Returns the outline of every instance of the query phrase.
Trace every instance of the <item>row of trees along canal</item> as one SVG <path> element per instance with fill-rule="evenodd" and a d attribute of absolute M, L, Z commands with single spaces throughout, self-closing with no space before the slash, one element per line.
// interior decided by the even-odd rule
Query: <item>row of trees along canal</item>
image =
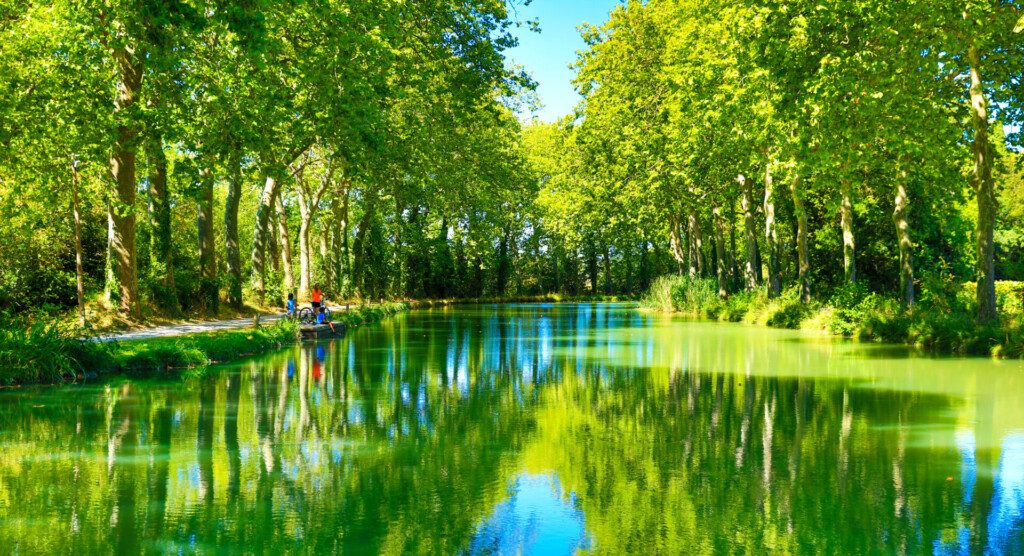
<path fill-rule="evenodd" d="M 199 309 L 216 312 L 221 295 L 236 308 L 248 292 L 255 299 L 282 299 L 284 291 L 308 292 L 314 280 L 336 295 L 356 293 L 373 298 L 400 291 L 419 296 L 453 294 L 450 268 L 430 270 L 413 259 L 442 251 L 438 243 L 457 245 L 457 256 L 479 266 L 494 238 L 508 234 L 517 203 L 531 187 L 517 156 L 518 125 L 511 108 L 533 88 L 523 71 L 508 67 L 501 52 L 515 44 L 507 5 L 491 1 L 374 2 L 335 0 L 300 2 L 231 2 L 215 0 L 37 3 L 17 0 L 0 4 L 0 81 L 5 92 L 0 100 L 0 204 L 3 215 L 0 275 L 0 307 L 17 310 L 45 304 L 74 305 L 77 261 L 79 303 L 84 292 L 105 290 L 108 303 L 135 318 L 146 303 L 170 312 Z M 410 273 L 393 271 L 395 259 Z"/>
<path fill-rule="evenodd" d="M 653 0 L 624 2 L 603 26 L 582 28 L 587 44 L 577 60 L 577 88 L 584 97 L 575 114 L 557 124 L 521 126 L 514 114 L 530 101 L 531 82 L 504 57 L 516 25 L 504 3 L 477 0 L 384 4 L 337 0 L 249 3 L 187 1 L 137 3 L 7 1 L 0 10 L 0 75 L 5 92 L 0 102 L 0 309 L 16 311 L 45 304 L 72 306 L 78 292 L 103 292 L 111 304 L 136 317 L 144 304 L 169 312 L 216 309 L 220 298 L 237 307 L 245 298 L 275 301 L 320 281 L 331 296 L 473 297 L 548 293 L 637 293 L 659 274 L 676 271 L 718 279 L 721 292 L 798 287 L 803 298 L 854 281 L 878 291 L 896 291 L 910 306 L 922 281 L 977 282 L 978 318 L 995 318 L 994 279 L 1024 277 L 1024 189 L 1016 163 L 1024 53 L 1019 3 L 982 0 L 904 4 L 867 0 L 828 5 L 806 2 Z"/>
<path fill-rule="evenodd" d="M 583 29 L 588 48 L 578 57 L 576 86 L 585 97 L 572 123 L 530 130 L 536 140 L 565 155 L 546 159 L 550 184 L 543 193 L 559 198 L 567 221 L 589 223 L 580 233 L 603 245 L 620 241 L 626 231 L 648 238 L 665 238 L 681 273 L 717 278 L 722 297 L 737 289 L 765 288 L 776 296 L 788 281 L 796 286 L 805 300 L 825 289 L 860 280 L 876 290 L 897 291 L 907 305 L 915 304 L 915 283 L 937 275 L 956 282 L 976 281 L 977 319 L 985 323 L 996 318 L 995 277 L 1020 279 L 1021 187 L 1014 144 L 1019 144 L 1024 43 L 1022 3 L 983 0 L 903 2 L 857 0 L 848 2 L 651 0 L 624 2 L 603 26 Z"/>

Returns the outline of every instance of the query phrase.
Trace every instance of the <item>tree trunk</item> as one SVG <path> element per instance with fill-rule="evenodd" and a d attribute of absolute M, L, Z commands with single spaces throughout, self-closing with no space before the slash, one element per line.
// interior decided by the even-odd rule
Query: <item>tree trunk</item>
<path fill-rule="evenodd" d="M 78 170 L 77 161 L 72 160 L 70 164 L 72 173 L 72 210 L 74 223 L 75 245 L 76 269 L 76 291 L 80 325 L 83 329 L 86 325 L 86 317 L 84 301 L 84 279 L 82 245 L 81 236 L 81 223 L 79 203 L 79 190 L 80 176 Z"/>
<path fill-rule="evenodd" d="M 897 191 L 895 199 L 895 208 L 892 216 L 896 230 L 899 247 L 900 261 L 900 283 L 904 304 L 909 308 L 913 307 L 915 294 L 912 258 L 912 250 L 913 246 L 909 232 L 909 228 L 906 216 L 908 201 L 907 191 L 904 182 L 900 181 L 897 185 Z"/>
<path fill-rule="evenodd" d="M 342 275 L 345 281 L 342 285 L 342 291 L 347 297 L 351 291 L 353 280 L 351 259 L 350 252 L 350 225 L 349 221 L 350 215 L 349 208 L 350 190 L 347 186 L 344 192 L 341 212 L 343 219 L 341 225 L 342 240 L 341 244 L 342 248 Z"/>
<path fill-rule="evenodd" d="M 213 218 L 213 192 L 214 180 L 212 172 L 208 167 L 200 171 L 200 188 L 198 198 L 198 218 L 197 218 L 202 299 L 203 306 L 208 313 L 214 314 L 218 311 L 219 297 L 219 289 L 217 283 L 217 272 L 215 252 L 215 240 Z"/>
<path fill-rule="evenodd" d="M 606 245 L 604 249 L 603 257 L 605 278 L 604 291 L 605 295 L 612 295 L 612 276 L 610 252 L 610 247 Z"/>
<path fill-rule="evenodd" d="M 310 243 L 311 211 L 300 206 L 299 248 L 300 267 L 299 286 L 300 296 L 305 296 L 309 294 L 311 287 L 311 250 Z M 300 203 L 301 206 L 306 203 Z"/>
<path fill-rule="evenodd" d="M 374 294 L 368 286 L 366 278 L 366 251 L 367 235 L 375 217 L 376 203 L 376 191 L 367 191 L 363 216 L 358 224 L 353 247 L 354 255 L 352 274 L 352 283 L 356 293 L 361 298 L 368 294 Z"/>
<path fill-rule="evenodd" d="M 713 209 L 714 240 L 717 263 L 716 267 L 718 284 L 718 293 L 719 297 L 724 299 L 728 294 L 728 275 L 726 266 L 725 247 L 725 225 L 720 206 L 716 205 Z"/>
<path fill-rule="evenodd" d="M 683 240 L 681 229 L 681 218 L 678 213 L 673 212 L 670 218 L 670 249 L 673 257 L 677 265 L 679 275 L 683 275 L 687 259 L 683 246 Z"/>
<path fill-rule="evenodd" d="M 331 261 L 331 251 L 329 247 L 329 228 L 324 225 L 319 236 L 320 258 L 320 263 L 323 270 L 323 277 L 324 283 L 328 289 L 332 289 L 335 282 L 333 270 L 333 265 Z"/>
<path fill-rule="evenodd" d="M 311 291 L 313 272 L 313 256 L 310 235 L 320 201 L 332 183 L 334 173 L 337 167 L 333 157 L 327 159 L 327 167 L 315 190 L 310 190 L 303 168 L 298 169 L 295 173 L 297 185 L 296 190 L 298 198 L 300 214 L 299 244 L 300 252 L 300 295 L 304 296 Z"/>
<path fill-rule="evenodd" d="M 238 232 L 238 215 L 241 192 L 241 152 L 235 147 L 232 152 L 230 163 L 228 189 L 225 204 L 224 224 L 225 230 L 225 250 L 228 278 L 228 304 L 239 310 L 242 306 L 242 289 L 241 266 Z"/>
<path fill-rule="evenodd" d="M 801 300 L 806 303 L 810 301 L 811 295 L 810 272 L 808 245 L 808 219 L 804 203 L 803 194 L 800 188 L 800 177 L 796 176 L 791 183 L 790 189 L 797 221 L 798 282 Z"/>
<path fill-rule="evenodd" d="M 781 294 L 781 277 L 782 273 L 780 257 L 781 249 L 779 243 L 776 219 L 773 175 L 772 177 L 770 166 L 766 169 L 764 207 L 766 224 L 765 228 L 766 236 L 766 245 L 769 254 L 768 261 L 768 294 L 770 298 L 774 298 Z"/>
<path fill-rule="evenodd" d="M 978 214 L 976 235 L 977 249 L 977 266 L 976 271 L 978 312 L 977 319 L 979 323 L 990 323 L 998 319 L 995 291 L 994 248 L 994 227 L 997 205 L 992 174 L 993 164 L 993 151 L 989 136 L 988 103 L 983 87 L 980 66 L 981 60 L 977 46 L 972 42 L 969 47 L 971 115 L 974 131 L 973 154 L 974 163 L 971 181 L 976 193 Z"/>
<path fill-rule="evenodd" d="M 762 280 L 758 242 L 757 241 L 752 184 L 742 173 L 737 179 L 741 186 L 742 192 L 741 204 L 744 214 L 745 242 L 746 259 L 744 273 L 746 288 L 752 291 L 756 289 Z"/>
<path fill-rule="evenodd" d="M 136 177 L 136 140 L 140 131 L 129 114 L 136 104 L 142 87 L 143 65 L 141 58 L 128 46 L 119 46 L 113 52 L 118 78 L 114 112 L 119 122 L 110 160 L 112 174 L 115 184 L 115 198 L 108 213 L 112 230 L 111 247 L 116 263 L 114 270 L 119 288 L 119 308 L 130 317 L 136 319 L 141 316 L 138 294 L 136 255 L 136 222 L 134 208 L 137 184 Z"/>
<path fill-rule="evenodd" d="M 690 274 L 691 278 L 706 276 L 705 271 L 705 262 L 703 252 L 703 242 L 698 215 L 694 208 L 689 211 L 688 223 L 689 235 L 691 239 L 690 246 Z"/>
<path fill-rule="evenodd" d="M 330 286 L 333 290 L 335 296 L 339 297 L 342 295 L 344 278 L 344 270 L 341 257 L 341 245 L 343 224 L 342 220 L 344 217 L 341 212 L 341 203 L 339 197 L 336 196 L 331 199 L 331 210 L 332 218 L 328 233 L 330 238 L 328 260 L 327 264 L 329 265 L 334 279 Z"/>
<path fill-rule="evenodd" d="M 108 195 L 106 200 L 107 222 L 107 240 L 106 245 L 105 268 L 104 296 L 108 305 L 112 307 L 120 305 L 120 287 L 118 281 L 118 275 L 116 271 L 117 261 L 114 249 L 114 219 L 112 202 Z"/>
<path fill-rule="evenodd" d="M 171 210 L 168 185 L 167 160 L 160 134 L 147 141 L 147 160 L 149 168 L 148 187 L 148 204 L 151 233 L 150 251 L 151 263 L 154 268 L 164 267 L 163 277 L 165 286 L 173 290 L 174 280 L 172 256 L 173 252 L 171 224 Z"/>
<path fill-rule="evenodd" d="M 625 254 L 624 260 L 625 264 L 625 275 L 623 292 L 627 295 L 633 293 L 633 250 L 629 249 Z M 641 242 L 641 247 L 647 241 L 645 240 Z"/>
<path fill-rule="evenodd" d="M 598 291 L 598 267 L 597 252 L 592 239 L 588 241 L 588 246 L 586 247 L 587 259 L 587 268 L 590 284 L 590 291 L 591 295 L 597 295 Z M 502 246 L 504 249 L 505 245 L 503 240 Z"/>
<path fill-rule="evenodd" d="M 738 256 L 736 232 L 735 212 L 735 203 L 734 200 L 730 202 L 729 213 L 727 224 L 729 231 L 729 247 L 726 253 L 730 278 L 730 288 L 734 290 L 739 287 L 740 276 L 738 264 Z"/>
<path fill-rule="evenodd" d="M 253 244 L 251 259 L 253 284 L 261 304 L 265 301 L 266 257 L 266 244 L 269 234 L 268 230 L 271 212 L 277 199 L 279 192 L 280 183 L 274 176 L 267 175 L 257 209 L 254 227 Z"/>
<path fill-rule="evenodd" d="M 282 272 L 281 255 L 280 250 L 281 242 L 279 230 L 280 222 L 275 203 L 274 211 L 268 224 L 268 232 L 269 236 L 266 243 L 267 255 L 272 272 L 277 273 Z"/>
<path fill-rule="evenodd" d="M 852 188 L 851 183 L 847 178 L 841 181 L 841 224 L 843 244 L 844 268 L 845 283 L 854 284 L 856 279 L 855 239 L 853 229 L 853 220 L 854 216 L 852 202 Z"/>
<path fill-rule="evenodd" d="M 497 294 L 500 298 L 506 295 L 507 286 L 510 268 L 509 262 L 510 242 L 510 233 L 503 230 L 501 242 L 499 248 L 499 262 L 496 274 L 496 284 Z"/>
<path fill-rule="evenodd" d="M 278 233 L 280 244 L 279 248 L 284 276 L 284 286 L 286 291 L 293 294 L 295 287 L 292 260 L 291 243 L 287 220 L 287 212 L 284 205 L 283 200 L 279 194 L 275 202 L 277 214 L 278 228 Z"/>

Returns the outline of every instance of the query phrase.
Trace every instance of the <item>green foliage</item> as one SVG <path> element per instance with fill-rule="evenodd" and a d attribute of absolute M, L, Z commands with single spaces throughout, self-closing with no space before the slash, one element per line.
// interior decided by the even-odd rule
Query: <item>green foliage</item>
<path fill-rule="evenodd" d="M 283 319 L 268 326 L 193 335 L 175 338 L 119 342 L 112 346 L 110 359 L 105 369 L 109 372 L 148 373 L 201 366 L 226 361 L 247 355 L 259 353 L 287 345 L 296 341 L 298 330 L 297 324 L 293 321 Z"/>
<path fill-rule="evenodd" d="M 0 384 L 9 384 L 31 382 L 58 382 L 76 379 L 79 375 L 104 361 L 108 354 L 104 346 L 77 338 L 74 332 L 59 324 L 40 320 L 32 322 L 20 317 L 0 316 Z"/>
<path fill-rule="evenodd" d="M 0 320 L 0 384 L 48 383 L 77 380 L 84 375 L 123 373 L 148 375 L 173 370 L 201 368 L 208 365 L 268 351 L 294 343 L 299 339 L 298 323 L 283 318 L 269 325 L 176 337 L 106 343 L 80 339 L 74 330 L 40 320 L 31 323 L 21 317 L 7 317 Z M 352 327 L 373 324 L 410 308 L 407 303 L 385 303 L 355 307 L 336 314 L 333 321 Z"/>
<path fill-rule="evenodd" d="M 724 305 L 722 301 L 718 296 L 717 284 L 714 280 L 706 279 L 693 279 L 687 276 L 670 275 L 657 278 L 648 293 L 641 301 L 643 306 L 656 310 L 680 312 L 692 316 L 702 318 L 716 318 Z"/>

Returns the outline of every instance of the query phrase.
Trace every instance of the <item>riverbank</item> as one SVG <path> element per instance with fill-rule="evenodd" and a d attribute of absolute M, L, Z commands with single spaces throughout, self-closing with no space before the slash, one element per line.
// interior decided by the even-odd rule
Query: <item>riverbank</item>
<path fill-rule="evenodd" d="M 548 294 L 529 296 L 516 296 L 469 298 L 434 299 L 405 301 L 413 308 L 426 308 L 450 306 L 521 303 L 610 303 L 632 301 L 638 301 L 641 297 L 633 295 L 603 295 L 599 294 L 589 295 L 574 295 L 553 293 Z"/>
<path fill-rule="evenodd" d="M 298 327 L 294 321 L 281 320 L 269 325 L 164 338 L 124 341 L 99 342 L 77 338 L 74 330 L 59 323 L 33 322 L 8 322 L 0 326 L 0 386 L 76 381 L 86 377 L 119 374 L 153 374 L 182 369 L 193 369 L 211 364 L 224 362 L 280 348 L 298 341 Z M 352 308 L 334 315 L 334 321 L 351 328 L 373 323 L 408 309 L 408 303 L 383 303 Z"/>
<path fill-rule="evenodd" d="M 641 307 L 650 310 L 680 314 L 695 318 L 782 328 L 808 330 L 856 340 L 917 346 L 934 354 L 1024 358 L 1024 314 L 1019 283 L 1005 283 L 999 288 L 1001 320 L 996 324 L 980 325 L 975 322 L 967 287 L 934 285 L 922 293 L 921 299 L 913 310 L 907 310 L 897 300 L 857 287 L 838 288 L 826 300 L 801 301 L 796 287 L 788 289 L 772 300 L 764 291 L 734 293 L 723 299 L 719 297 L 716 280 L 670 276 L 658 279 L 641 301 Z"/>

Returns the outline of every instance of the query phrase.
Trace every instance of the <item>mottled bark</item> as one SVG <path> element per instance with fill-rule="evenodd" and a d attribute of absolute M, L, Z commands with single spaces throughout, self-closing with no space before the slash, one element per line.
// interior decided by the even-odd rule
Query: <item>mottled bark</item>
<path fill-rule="evenodd" d="M 904 304 L 908 307 L 913 307 L 915 294 L 913 265 L 912 260 L 912 250 L 913 246 L 909 232 L 909 227 L 906 214 L 908 205 L 908 198 L 905 183 L 901 180 L 897 185 L 897 190 L 895 200 L 895 206 L 892 218 L 896 229 L 900 259 L 900 287 Z"/>
<path fill-rule="evenodd" d="M 305 214 L 300 214 L 299 233 L 299 292 L 300 297 L 307 297 L 311 290 L 312 280 L 311 276 L 312 256 L 310 242 L 310 235 L 311 221 Z M 306 211 L 300 211 L 300 213 L 304 213 Z"/>
<path fill-rule="evenodd" d="M 679 274 L 682 275 L 687 262 L 687 257 L 683 245 L 684 238 L 681 229 L 681 218 L 679 214 L 673 212 L 670 218 L 670 248 L 673 258 L 676 262 Z"/>
<path fill-rule="evenodd" d="M 781 277 L 782 273 L 781 262 L 781 250 L 779 242 L 775 209 L 775 194 L 773 177 L 770 166 L 766 168 L 765 179 L 765 193 L 764 202 L 765 224 L 766 247 L 768 251 L 768 272 L 767 289 L 769 297 L 774 298 L 781 294 Z"/>
<path fill-rule="evenodd" d="M 240 201 L 242 176 L 240 151 L 236 149 L 231 154 L 228 182 L 228 190 L 225 203 L 224 223 L 225 231 L 225 251 L 228 279 L 228 304 L 237 309 L 242 307 L 242 291 L 241 258 L 238 234 L 238 214 Z"/>
<path fill-rule="evenodd" d="M 79 316 L 80 326 L 84 328 L 86 324 L 86 318 L 84 300 L 84 282 L 83 259 L 81 235 L 81 223 L 79 199 L 79 193 L 80 175 L 78 171 L 78 163 L 73 159 L 70 164 L 72 176 L 72 212 L 74 224 L 76 272 L 76 285 L 77 303 Z"/>
<path fill-rule="evenodd" d="M 253 285 L 261 303 L 265 300 L 266 260 L 266 244 L 269 234 L 268 230 L 271 212 L 278 197 L 279 193 L 280 182 L 274 177 L 269 175 L 265 178 L 265 183 L 256 212 L 251 259 Z"/>
<path fill-rule="evenodd" d="M 726 253 L 728 264 L 730 289 L 735 290 L 739 285 L 740 275 L 738 263 L 738 253 L 736 232 L 737 228 L 735 220 L 735 199 L 730 204 L 728 211 L 728 217 L 726 221 L 729 231 L 729 245 Z"/>
<path fill-rule="evenodd" d="M 108 215 L 112 231 L 110 246 L 116 263 L 113 268 L 119 290 L 119 309 L 132 318 L 139 318 L 141 306 L 138 297 L 136 253 L 136 221 L 134 207 L 137 187 L 136 172 L 137 141 L 139 128 L 132 113 L 138 101 L 143 79 L 143 61 L 130 46 L 121 45 L 115 48 L 113 54 L 117 75 L 117 93 L 115 97 L 114 109 L 118 122 L 110 162 L 111 171 L 115 187 L 113 201 L 109 206 Z"/>
<path fill-rule="evenodd" d="M 342 275 L 345 281 L 342 285 L 342 291 L 347 296 L 351 290 L 353 277 L 350 250 L 350 213 L 349 209 L 350 201 L 350 187 L 346 185 L 343 197 L 341 213 L 343 217 L 342 223 L 340 224 L 342 236 L 342 254 L 341 258 L 343 266 Z"/>
<path fill-rule="evenodd" d="M 974 130 L 973 153 L 973 169 L 971 182 L 976 194 L 978 215 L 976 232 L 977 254 L 976 271 L 978 312 L 977 319 L 979 323 L 989 323 L 998 319 L 995 291 L 994 246 L 994 228 L 997 206 L 992 173 L 993 165 L 993 150 L 989 135 L 988 103 L 984 90 L 980 66 L 982 61 L 977 47 L 973 42 L 969 45 L 971 117 Z"/>
<path fill-rule="evenodd" d="M 610 247 L 606 245 L 603 252 L 604 274 L 604 292 L 607 296 L 612 294 L 612 275 L 611 260 Z"/>
<path fill-rule="evenodd" d="M 198 205 L 198 215 L 197 219 L 202 303 L 207 312 L 216 313 L 219 305 L 219 289 L 217 283 L 217 271 L 215 251 L 215 240 L 213 218 L 213 192 L 214 180 L 212 172 L 208 167 L 200 172 L 197 201 Z"/>
<path fill-rule="evenodd" d="M 332 182 L 336 167 L 333 160 L 329 160 L 324 174 L 315 188 L 311 190 L 302 170 L 296 173 L 296 177 L 300 216 L 299 238 L 300 274 L 299 290 L 302 297 L 309 294 L 312 284 L 312 274 L 313 262 L 310 239 L 310 234 L 320 201 Z"/>
<path fill-rule="evenodd" d="M 690 209 L 688 217 L 688 237 L 690 238 L 689 261 L 690 266 L 689 271 L 691 278 L 701 277 L 705 277 L 705 262 L 703 252 L 703 240 L 698 215 L 695 209 Z"/>
<path fill-rule="evenodd" d="M 114 226 L 112 202 L 108 195 L 106 201 L 107 223 L 107 236 L 105 260 L 105 269 L 104 298 L 109 306 L 119 305 L 120 291 L 116 269 L 117 265 L 117 261 L 113 246 L 114 244 Z"/>
<path fill-rule="evenodd" d="M 319 236 L 320 264 L 323 271 L 324 283 L 328 288 L 333 290 L 333 286 L 335 283 L 335 278 L 333 269 L 333 265 L 331 261 L 331 251 L 329 247 L 329 228 L 324 225 Z"/>
<path fill-rule="evenodd" d="M 275 203 L 277 219 L 280 259 L 283 270 L 284 278 L 284 287 L 287 292 L 294 292 L 295 287 L 293 266 L 292 261 L 291 241 L 289 231 L 287 213 L 282 197 L 278 196 Z"/>
<path fill-rule="evenodd" d="M 844 179 L 841 183 L 841 226 L 843 243 L 844 271 L 845 281 L 849 284 L 855 284 L 856 278 L 855 239 L 853 229 L 853 220 L 854 216 L 852 202 L 852 186 L 850 180 Z"/>
<path fill-rule="evenodd" d="M 791 183 L 790 189 L 794 207 L 797 223 L 798 282 L 801 300 L 809 303 L 811 296 L 811 286 L 808 241 L 808 219 L 803 197 L 800 177 L 796 176 Z"/>
<path fill-rule="evenodd" d="M 345 263 L 343 259 L 343 239 L 345 224 L 344 220 L 348 217 L 343 212 L 342 207 L 341 196 L 346 195 L 347 185 L 331 199 L 331 224 L 329 230 L 329 261 L 334 279 L 331 287 L 337 296 L 343 295 L 345 279 Z"/>
<path fill-rule="evenodd" d="M 353 280 L 353 286 L 357 295 L 362 297 L 374 293 L 368 287 L 366 277 L 366 245 L 368 232 L 374 218 L 376 209 L 376 193 L 368 190 L 362 219 L 358 223 L 353 246 L 354 253 L 352 274 Z"/>
<path fill-rule="evenodd" d="M 149 171 L 147 192 L 150 227 L 150 258 L 152 266 L 156 268 L 163 267 L 163 280 L 166 287 L 173 288 L 174 282 L 172 255 L 171 209 L 168 184 L 168 164 L 161 137 L 158 133 L 146 141 L 146 152 Z"/>
<path fill-rule="evenodd" d="M 718 296 L 724 299 L 728 293 L 728 274 L 726 266 L 725 245 L 725 224 L 721 212 L 721 207 L 716 205 L 713 209 L 714 231 L 714 242 L 717 261 L 716 268 L 718 284 Z"/>
<path fill-rule="evenodd" d="M 751 291 L 756 289 L 762 280 L 762 276 L 756 231 L 755 211 L 752 185 L 751 181 L 741 174 L 736 178 L 742 189 L 741 205 L 744 216 L 745 244 L 745 262 L 744 275 L 746 288 Z"/>
<path fill-rule="evenodd" d="M 265 300 L 266 259 L 267 252 L 266 245 L 270 235 L 269 230 L 270 217 L 280 192 L 280 181 L 277 174 L 279 169 L 287 167 L 306 151 L 311 146 L 307 144 L 294 149 L 288 153 L 287 159 L 282 166 L 271 166 L 271 170 L 267 174 L 265 184 L 260 196 L 254 227 L 252 257 L 252 270 L 253 284 L 261 303 Z"/>

